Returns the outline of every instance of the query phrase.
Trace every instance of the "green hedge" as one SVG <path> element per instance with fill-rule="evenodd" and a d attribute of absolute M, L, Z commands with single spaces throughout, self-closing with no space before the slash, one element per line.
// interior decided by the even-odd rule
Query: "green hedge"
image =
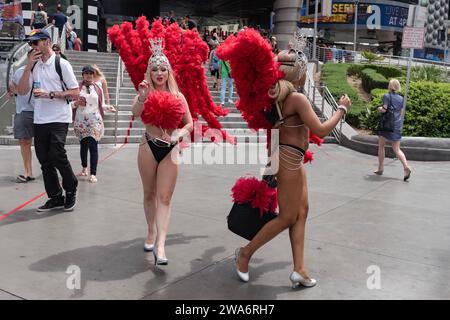
<path fill-rule="evenodd" d="M 403 135 L 407 136 L 426 137 L 441 137 L 450 138 L 450 83 L 417 82 L 410 84 L 406 109 L 405 121 L 403 128 Z M 375 110 L 382 104 L 382 97 L 388 90 L 376 89 L 371 92 L 373 96 L 373 100 L 370 106 L 361 118 L 363 127 L 375 131 L 380 114 Z"/>
<path fill-rule="evenodd" d="M 361 72 L 361 76 L 363 89 L 367 92 L 369 92 L 376 88 L 388 88 L 389 80 L 384 76 L 373 69 L 367 68 L 368 69 L 363 69 Z"/>
<path fill-rule="evenodd" d="M 352 65 L 345 63 L 333 64 L 329 63 L 322 66 L 321 75 L 321 81 L 326 85 L 337 102 L 342 94 L 347 93 L 350 98 L 352 102 L 352 107 L 346 117 L 346 121 L 351 124 L 356 126 L 360 126 L 359 120 L 360 114 L 366 111 L 366 104 L 359 99 L 357 91 L 347 82 L 347 74 L 348 68 Z"/>
<path fill-rule="evenodd" d="M 353 64 L 349 66 L 347 70 L 347 74 L 350 75 L 356 76 L 361 78 L 362 76 L 362 71 L 365 69 L 372 69 L 386 78 L 396 78 L 400 77 L 405 76 L 405 71 L 401 69 L 393 67 L 367 64 L 368 65 L 362 64 Z"/>

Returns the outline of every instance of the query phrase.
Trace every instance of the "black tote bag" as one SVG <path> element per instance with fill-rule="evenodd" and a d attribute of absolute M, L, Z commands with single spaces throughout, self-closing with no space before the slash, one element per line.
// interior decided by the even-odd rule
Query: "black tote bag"
<path fill-rule="evenodd" d="M 274 213 L 266 213 L 261 216 L 259 208 L 252 208 L 249 203 L 244 204 L 240 204 L 234 203 L 234 204 L 227 218 L 228 225 L 228 229 L 234 233 L 250 241 L 259 231 L 266 223 L 278 216 Z"/>
<path fill-rule="evenodd" d="M 379 120 L 378 127 L 377 131 L 388 132 L 393 132 L 394 130 L 394 114 L 393 110 L 391 93 L 389 93 L 389 104 L 387 109 L 386 112 L 382 113 Z"/>

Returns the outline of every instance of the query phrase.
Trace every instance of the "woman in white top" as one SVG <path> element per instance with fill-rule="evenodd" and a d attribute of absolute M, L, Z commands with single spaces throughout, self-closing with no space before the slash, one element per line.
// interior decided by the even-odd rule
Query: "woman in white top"
<path fill-rule="evenodd" d="M 79 99 L 73 103 L 74 113 L 74 120 L 73 122 L 75 135 L 80 139 L 80 153 L 82 165 L 81 176 L 87 176 L 88 172 L 87 167 L 87 155 L 89 150 L 90 156 L 90 176 L 89 181 L 94 183 L 97 182 L 96 173 L 98 158 L 98 142 L 103 135 L 104 131 L 103 117 L 105 109 L 115 113 L 115 109 L 111 106 L 106 106 L 104 102 L 104 97 L 102 89 L 94 81 L 95 70 L 90 66 L 85 66 L 82 70 L 82 74 L 83 80 L 80 85 L 80 92 Z"/>

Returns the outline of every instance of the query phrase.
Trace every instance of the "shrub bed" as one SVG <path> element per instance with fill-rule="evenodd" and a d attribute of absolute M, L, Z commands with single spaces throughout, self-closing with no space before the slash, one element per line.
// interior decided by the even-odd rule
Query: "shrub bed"
<path fill-rule="evenodd" d="M 388 88 L 389 81 L 386 77 L 379 73 L 375 70 L 370 68 L 366 68 L 361 71 L 361 77 L 363 88 L 366 92 L 371 92 L 373 89 L 378 88 Z"/>
<path fill-rule="evenodd" d="M 352 102 L 352 107 L 346 117 L 346 121 L 352 125 L 356 126 L 360 126 L 359 119 L 361 113 L 366 111 L 366 103 L 360 100 L 357 92 L 347 81 L 347 74 L 348 68 L 352 65 L 345 63 L 333 64 L 329 63 L 322 66 L 321 75 L 321 80 L 328 88 L 330 92 L 333 96 L 337 103 L 342 94 L 347 93 L 350 98 Z"/>
<path fill-rule="evenodd" d="M 404 124 L 403 129 L 403 135 L 407 136 L 426 137 L 441 137 L 450 138 L 450 83 L 415 82 L 410 84 Z M 361 124 L 364 128 L 369 129 L 375 132 L 379 117 L 380 116 L 376 109 L 382 104 L 382 99 L 387 90 L 375 89 L 370 92 L 373 96 L 373 100 L 368 108 L 361 118 Z"/>

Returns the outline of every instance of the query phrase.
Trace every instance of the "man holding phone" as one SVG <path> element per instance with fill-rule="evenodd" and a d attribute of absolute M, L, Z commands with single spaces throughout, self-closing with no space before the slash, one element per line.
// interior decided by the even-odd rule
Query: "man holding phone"
<path fill-rule="evenodd" d="M 79 87 L 72 68 L 69 62 L 56 56 L 53 50 L 50 35 L 45 30 L 35 29 L 27 39 L 33 50 L 29 57 L 18 86 L 18 95 L 25 95 L 31 88 L 35 99 L 34 122 L 34 138 L 36 154 L 42 169 L 45 187 L 49 200 L 42 206 L 38 208 L 37 212 L 44 212 L 56 209 L 73 210 L 76 204 L 76 192 L 78 182 L 66 154 L 65 145 L 69 125 L 72 121 L 71 99 L 79 96 Z M 57 168 L 62 177 L 62 188 L 59 182 Z M 30 88 L 30 78 L 34 87 Z M 62 189 L 67 192 L 64 197 Z"/>

